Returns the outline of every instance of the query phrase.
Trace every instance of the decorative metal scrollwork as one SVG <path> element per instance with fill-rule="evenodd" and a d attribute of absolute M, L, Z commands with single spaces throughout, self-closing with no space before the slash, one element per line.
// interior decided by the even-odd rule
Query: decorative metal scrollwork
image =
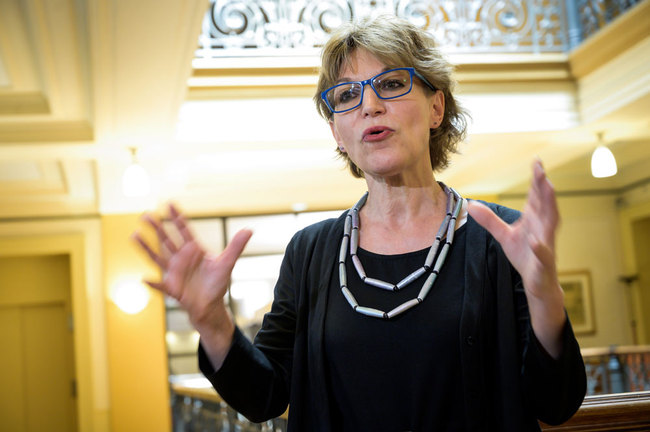
<path fill-rule="evenodd" d="M 216 57 L 238 55 L 261 55 L 283 51 L 284 55 L 315 54 L 336 27 L 357 17 L 381 14 L 392 14 L 406 19 L 431 33 L 446 52 L 562 52 L 568 49 L 565 3 L 578 8 L 583 35 L 589 34 L 640 0 L 599 0 L 568 2 L 557 0 L 212 0 L 204 21 L 203 32 L 199 40 L 198 57 Z"/>

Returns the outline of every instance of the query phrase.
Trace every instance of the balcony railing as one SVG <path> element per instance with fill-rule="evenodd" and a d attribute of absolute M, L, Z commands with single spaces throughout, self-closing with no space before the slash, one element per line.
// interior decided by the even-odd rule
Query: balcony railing
<path fill-rule="evenodd" d="M 203 58 L 280 55 L 285 56 L 316 55 L 334 28 L 357 17 L 382 14 L 392 14 L 406 19 L 430 32 L 447 53 L 474 53 L 521 52 L 525 53 L 566 52 L 641 0 L 486 0 L 449 0 L 445 1 L 425 0 L 212 0 L 205 17 L 196 57 Z"/>
<path fill-rule="evenodd" d="M 252 423 L 225 403 L 204 378 L 187 380 L 180 377 L 172 385 L 172 408 L 174 427 L 174 432 L 232 431 L 243 432 L 285 432 L 287 424 L 287 413 L 280 417 L 261 424 Z M 602 405 L 601 395 L 625 393 L 631 395 L 650 390 L 650 346 L 636 346 L 601 348 L 588 348 L 582 350 L 587 374 L 587 400 L 581 417 L 579 412 L 578 418 L 579 422 L 589 422 L 593 425 L 604 419 L 590 418 L 590 413 L 595 408 L 591 405 Z M 634 414 L 636 404 L 630 408 Z M 644 408 L 649 403 L 646 396 Z M 646 417 L 644 425 L 650 420 Z M 606 430 L 593 427 L 594 430 Z M 620 396 L 611 395 L 615 399 Z M 592 430 L 583 428 L 578 430 Z M 191 381 L 192 385 L 186 384 Z"/>
<path fill-rule="evenodd" d="M 587 395 L 593 395 L 615 393 L 645 391 L 650 390 L 650 346 L 634 346 L 603 348 L 587 348 L 582 350 L 587 374 Z"/>

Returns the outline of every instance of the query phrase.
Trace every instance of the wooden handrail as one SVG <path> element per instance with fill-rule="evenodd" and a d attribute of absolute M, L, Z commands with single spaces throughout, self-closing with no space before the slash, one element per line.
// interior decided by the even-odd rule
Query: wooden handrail
<path fill-rule="evenodd" d="M 573 432 L 650 431 L 650 391 L 615 394 L 588 396 L 576 414 L 567 422 L 558 426 L 552 426 L 540 423 L 544 432 Z M 213 388 L 198 388 L 188 387 L 177 384 L 172 384 L 173 392 L 179 395 L 219 403 L 223 401 Z M 288 419 L 288 410 L 280 418 Z"/>
<path fill-rule="evenodd" d="M 587 397 L 578 411 L 568 422 L 558 426 L 552 426 L 541 424 L 543 431 L 556 432 L 583 432 L 636 431 L 650 431 L 650 391 L 592 396 Z"/>

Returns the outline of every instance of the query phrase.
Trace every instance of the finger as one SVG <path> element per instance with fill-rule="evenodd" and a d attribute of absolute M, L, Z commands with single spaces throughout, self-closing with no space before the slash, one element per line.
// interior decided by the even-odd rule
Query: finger
<path fill-rule="evenodd" d="M 545 270 L 549 271 L 555 271 L 555 256 L 552 249 L 546 244 L 534 236 L 530 236 L 529 241 L 529 245 L 535 256 L 542 265 Z"/>
<path fill-rule="evenodd" d="M 164 283 L 162 282 L 156 282 L 147 280 L 143 280 L 144 283 L 150 287 L 165 294 L 166 294 L 166 288 Z"/>
<path fill-rule="evenodd" d="M 528 197 L 527 206 L 534 214 L 533 216 L 543 224 L 543 229 L 546 236 L 553 235 L 559 222 L 559 212 L 553 186 L 544 171 L 541 160 L 537 159 L 533 164 L 533 177 Z"/>
<path fill-rule="evenodd" d="M 156 253 L 148 244 L 148 243 L 143 240 L 139 233 L 136 232 L 131 235 L 131 237 L 147 254 L 152 261 L 156 263 L 161 270 L 166 270 L 168 263 L 166 259 Z"/>
<path fill-rule="evenodd" d="M 499 243 L 502 243 L 507 237 L 511 229 L 510 225 L 509 225 L 501 219 L 489 208 L 483 204 L 469 199 L 468 206 L 468 212 L 472 218 L 473 218 L 491 234 Z"/>
<path fill-rule="evenodd" d="M 186 242 L 194 241 L 194 238 L 188 226 L 185 218 L 182 213 L 178 210 L 174 204 L 170 203 L 169 205 L 169 209 L 172 220 L 181 235 Z"/>
<path fill-rule="evenodd" d="M 229 271 L 234 267 L 235 263 L 242 253 L 246 245 L 250 239 L 253 233 L 251 229 L 243 229 L 238 231 L 221 254 L 220 259 Z"/>
<path fill-rule="evenodd" d="M 542 165 L 541 160 L 538 160 L 535 166 L 536 186 L 542 206 L 544 210 L 541 216 L 545 217 L 549 230 L 554 234 L 555 231 L 559 223 L 560 218 L 558 205 L 554 187 L 546 174 Z"/>
<path fill-rule="evenodd" d="M 175 253 L 178 249 L 174 243 L 169 237 L 165 231 L 161 223 L 148 214 L 144 214 L 143 219 L 155 230 L 158 237 L 160 243 L 171 253 Z"/>

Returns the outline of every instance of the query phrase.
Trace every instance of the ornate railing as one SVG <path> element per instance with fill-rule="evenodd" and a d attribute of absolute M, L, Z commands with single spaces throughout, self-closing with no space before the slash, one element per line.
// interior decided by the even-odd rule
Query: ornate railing
<path fill-rule="evenodd" d="M 287 428 L 287 413 L 277 418 L 261 423 L 252 423 L 225 403 L 215 391 L 210 387 L 195 388 L 173 383 L 171 389 L 173 432 L 285 432 Z"/>
<path fill-rule="evenodd" d="M 650 390 L 650 346 L 631 346 L 627 347 L 597 348 L 582 349 L 587 375 L 587 395 L 593 395 L 615 393 L 645 391 Z"/>
<path fill-rule="evenodd" d="M 595 33 L 631 7 L 640 2 L 642 0 L 577 0 L 577 9 L 580 19 L 581 39 L 583 40 Z"/>
<path fill-rule="evenodd" d="M 449 0 L 445 1 L 427 0 L 212 0 L 205 17 L 196 57 L 203 58 L 232 56 L 303 55 L 315 55 L 334 28 L 357 17 L 381 14 L 390 14 L 402 17 L 429 31 L 447 53 L 506 52 L 566 52 L 640 0 Z"/>

